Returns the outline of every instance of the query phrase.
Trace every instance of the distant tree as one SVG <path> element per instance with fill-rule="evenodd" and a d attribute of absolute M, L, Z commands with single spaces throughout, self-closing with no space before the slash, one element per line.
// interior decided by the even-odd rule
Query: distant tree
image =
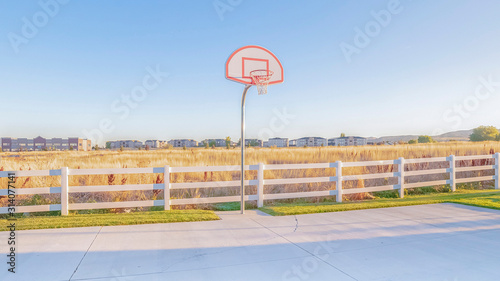
<path fill-rule="evenodd" d="M 431 143 L 435 142 L 432 138 L 432 137 L 425 135 L 421 135 L 423 136 L 419 136 L 418 141 L 418 143 Z"/>
<path fill-rule="evenodd" d="M 207 142 L 205 142 L 205 149 L 208 149 L 209 147 L 209 143 Z"/>
<path fill-rule="evenodd" d="M 228 138 L 227 136 L 225 140 L 226 148 L 229 149 L 231 144 L 231 139 L 229 135 Z"/>
<path fill-rule="evenodd" d="M 169 149 L 173 148 L 173 145 L 169 143 L 165 144 L 164 148 L 165 146 L 165 149 Z"/>
<path fill-rule="evenodd" d="M 98 151 L 99 150 L 99 146 L 97 145 L 95 145 L 94 148 L 95 151 Z"/>
<path fill-rule="evenodd" d="M 415 144 L 419 141 L 415 140 L 410 140 L 409 139 L 408 144 Z"/>
<path fill-rule="evenodd" d="M 473 133 L 470 136 L 470 141 L 476 142 L 481 141 L 489 141 L 498 140 L 500 139 L 499 134 L 500 136 L 500 133 L 498 129 L 492 126 L 480 126 L 480 127 L 473 129 Z"/>
<path fill-rule="evenodd" d="M 340 137 L 346 137 L 345 133 L 341 133 Z"/>
<path fill-rule="evenodd" d="M 73 146 L 70 146 L 69 149 L 71 151 L 75 150 L 74 149 Z"/>
<path fill-rule="evenodd" d="M 185 144 L 183 147 L 183 150 L 187 150 L 187 148 Z"/>
<path fill-rule="evenodd" d="M 121 151 L 121 153 L 124 149 L 123 145 L 121 145 L 119 151 Z"/>
<path fill-rule="evenodd" d="M 209 142 L 210 147 L 215 148 L 216 144 L 216 142 L 212 140 L 212 141 Z"/>
<path fill-rule="evenodd" d="M 106 149 L 111 149 L 111 142 L 106 142 Z"/>
<path fill-rule="evenodd" d="M 138 150 L 141 150 L 142 149 L 140 145 L 138 148 Z"/>

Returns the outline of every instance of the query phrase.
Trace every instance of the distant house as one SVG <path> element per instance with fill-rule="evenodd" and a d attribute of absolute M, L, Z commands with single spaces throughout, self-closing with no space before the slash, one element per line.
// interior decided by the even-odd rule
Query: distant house
<path fill-rule="evenodd" d="M 264 147 L 274 147 L 272 146 L 279 147 L 288 147 L 289 145 L 289 139 L 287 138 L 281 138 L 275 137 L 277 138 L 270 138 L 268 141 L 264 142 Z"/>
<path fill-rule="evenodd" d="M 144 144 L 147 148 L 153 149 L 155 148 L 159 148 L 159 141 L 157 140 L 146 140 Z"/>
<path fill-rule="evenodd" d="M 305 146 L 310 147 L 327 146 L 328 144 L 328 142 L 326 138 L 318 137 L 305 137 L 296 140 L 296 146 L 299 147 L 303 147 Z"/>
<path fill-rule="evenodd" d="M 258 139 L 245 139 L 245 145 L 247 146 L 262 147 L 263 145 L 263 141 Z"/>
<path fill-rule="evenodd" d="M 367 139 L 362 137 L 350 136 L 346 137 L 333 138 L 328 140 L 328 145 L 331 146 L 360 146 L 367 145 L 368 143 Z"/>
<path fill-rule="evenodd" d="M 226 140 L 224 139 L 206 139 L 202 141 L 203 145 L 209 144 L 207 145 L 212 146 L 210 145 L 215 144 L 216 147 L 225 147 L 226 145 Z"/>
<path fill-rule="evenodd" d="M 143 144 L 146 146 L 151 149 L 154 149 L 161 148 L 165 147 L 167 143 L 166 141 L 158 140 L 148 140 Z"/>
<path fill-rule="evenodd" d="M 112 149 L 118 149 L 122 148 L 133 149 L 138 149 L 143 147 L 143 143 L 141 141 L 135 140 L 118 140 L 116 141 L 109 141 L 106 143 L 106 147 Z"/>
<path fill-rule="evenodd" d="M 53 150 L 65 150 L 88 151 L 92 150 L 91 140 L 83 139 L 75 137 L 76 138 L 66 138 L 68 139 L 57 138 L 47 139 L 40 136 L 32 139 L 24 138 L 13 138 L 7 137 L 1 139 L 1 147 L 3 151 L 30 151 Z"/>
<path fill-rule="evenodd" d="M 194 147 L 198 146 L 198 142 L 194 140 L 190 139 L 174 139 L 167 142 L 172 145 L 174 147 Z"/>

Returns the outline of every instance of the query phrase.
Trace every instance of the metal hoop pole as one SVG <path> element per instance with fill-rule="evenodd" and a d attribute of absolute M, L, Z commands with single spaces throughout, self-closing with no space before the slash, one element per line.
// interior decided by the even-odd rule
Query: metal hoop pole
<path fill-rule="evenodd" d="M 244 91 L 243 90 L 241 109 L 241 138 L 240 142 L 241 148 L 241 214 L 244 214 L 245 208 L 245 172 L 244 168 L 245 160 L 245 100 L 248 89 L 253 85 L 246 85 Z"/>

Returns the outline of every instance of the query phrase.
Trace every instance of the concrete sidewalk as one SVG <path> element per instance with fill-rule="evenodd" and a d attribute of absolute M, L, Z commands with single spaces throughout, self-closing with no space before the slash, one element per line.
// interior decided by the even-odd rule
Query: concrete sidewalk
<path fill-rule="evenodd" d="M 399 280 L 500 280 L 498 265 L 500 258 L 500 211 L 450 204 L 428 205 L 279 217 L 272 217 L 252 210 L 243 216 L 235 212 L 218 213 L 222 220 L 217 221 L 145 225 L 18 231 L 18 262 L 16 274 L 8 273 L 6 263 L 1 266 L 0 280 L 99 280 L 103 281 L 156 280 Z M 2 254 L 5 259 L 7 232 L 0 232 Z"/>

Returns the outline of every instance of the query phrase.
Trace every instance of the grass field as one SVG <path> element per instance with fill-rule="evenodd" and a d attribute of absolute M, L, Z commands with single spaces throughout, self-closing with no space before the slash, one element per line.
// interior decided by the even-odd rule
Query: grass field
<path fill-rule="evenodd" d="M 345 211 L 366 209 L 383 208 L 416 205 L 443 203 L 455 203 L 500 210 L 500 191 L 482 190 L 462 190 L 452 193 L 444 193 L 421 195 L 414 195 L 406 196 L 402 199 L 382 198 L 376 198 L 372 200 L 358 201 L 341 203 L 327 202 L 322 203 L 282 204 L 260 208 L 260 210 L 269 214 L 276 216 L 292 215 L 316 213 Z"/>
<path fill-rule="evenodd" d="M 422 195 L 407 195 L 404 199 L 394 198 L 377 198 L 370 200 L 339 203 L 332 202 L 310 203 L 277 204 L 259 209 L 264 212 L 274 216 L 278 216 L 345 211 L 367 209 L 382 208 L 441 203 L 455 203 L 500 210 L 500 191 L 482 190 L 461 190 L 454 193 L 437 193 Z M 114 214 L 115 213 L 99 214 L 74 214 L 62 217 L 57 214 L 53 216 L 34 216 L 26 217 L 19 214 L 16 222 L 17 230 L 60 228 L 97 226 L 127 225 L 199 221 L 218 220 L 219 218 L 213 211 L 201 210 L 173 210 L 169 211 L 156 211 Z M 239 203 L 218 204 L 219 211 L 239 210 Z M 6 231 L 10 221 L 6 219 L 0 219 L 0 231 Z"/>
<path fill-rule="evenodd" d="M 170 211 L 156 211 L 114 214 L 113 213 L 103 214 L 75 214 L 67 216 L 31 216 L 29 217 L 19 216 L 16 221 L 16 230 L 41 229 L 99 226 L 126 225 L 165 223 L 199 221 L 218 220 L 219 218 L 213 211 L 201 210 L 172 210 Z M 9 223 L 14 222 L 6 219 L 0 219 L 0 231 L 6 231 Z"/>
<path fill-rule="evenodd" d="M 168 164 L 172 167 L 187 166 L 239 165 L 240 155 L 239 149 L 216 149 L 195 148 L 186 150 L 174 149 L 142 151 L 97 151 L 81 152 L 75 151 L 53 152 L 0 152 L 0 171 L 15 170 L 33 170 L 56 169 L 67 167 L 72 169 L 95 168 L 115 168 L 160 167 Z M 340 160 L 346 162 L 395 159 L 402 157 L 409 159 L 447 156 L 453 154 L 458 156 L 491 154 L 500 151 L 500 142 L 448 142 L 442 143 L 387 146 L 289 148 L 248 148 L 246 158 L 247 164 L 281 164 L 334 162 Z M 114 185 L 164 183 L 163 174 L 152 174 L 130 175 L 110 174 L 112 175 L 70 176 L 69 186 Z M 118 201 L 163 200 L 163 191 L 125 191 L 121 192 L 73 193 L 69 199 L 70 203 L 112 202 Z M 240 179 L 240 172 L 223 172 L 172 173 L 170 182 L 232 181 Z M 172 198 L 192 198 L 239 195 L 239 186 L 214 188 L 195 188 L 187 190 L 173 190 L 171 194 Z M 335 176 L 335 169 L 309 169 L 307 170 L 279 170 L 265 171 L 264 175 L 266 179 L 303 177 L 312 177 Z M 265 193 L 313 191 L 335 189 L 330 183 L 312 183 L 265 186 Z M 19 177 L 16 181 L 16 188 L 48 187 L 60 186 L 60 176 L 49 177 Z M 17 201 L 22 205 L 59 204 L 58 194 L 50 195 L 18 196 Z M 344 176 L 367 173 L 388 173 L 396 171 L 397 167 L 391 165 L 387 166 L 345 168 Z M 359 188 L 368 186 L 396 184 L 393 179 L 364 180 L 345 182 L 344 188 Z M 443 163 L 433 164 L 408 164 L 410 170 L 444 168 Z M 459 167 L 490 164 L 491 160 L 460 161 Z M 346 200 L 359 200 L 372 198 L 373 194 L 361 193 L 346 196 Z M 189 205 L 175 208 L 197 209 L 214 209 L 213 205 Z M 463 176 L 488 176 L 493 171 L 464 172 Z M 419 180 L 446 180 L 447 175 L 431 175 Z M 475 184 L 474 189 L 491 188 L 491 182 Z M 246 172 L 246 179 L 255 179 L 256 171 Z M 0 182 L 0 188 L 7 188 L 7 179 L 3 178 Z M 246 194 L 255 194 L 255 187 L 249 187 Z M 311 198 L 309 202 L 323 202 L 322 198 Z M 6 206 L 6 198 L 0 198 L 0 206 Z M 126 211 L 145 211 L 149 208 L 137 208 Z M 114 209 L 109 212 L 122 212 L 126 210 Z"/>
<path fill-rule="evenodd" d="M 193 148 L 188 150 L 176 149 L 142 151 L 94 151 L 84 152 L 72 151 L 54 152 L 50 151 L 44 152 L 0 152 L 0 170 L 29 170 L 58 169 L 62 167 L 68 167 L 72 169 L 82 168 L 109 168 L 162 167 L 167 164 L 173 167 L 190 166 L 240 165 L 240 149 L 215 149 Z M 285 148 L 247 148 L 246 161 L 250 164 L 262 163 L 269 164 L 300 163 L 312 163 L 341 161 L 348 162 L 396 159 L 400 157 L 408 158 L 441 157 L 453 154 L 457 156 L 490 154 L 500 151 L 500 142 L 448 142 L 442 143 L 386 146 L 335 147 Z"/>

